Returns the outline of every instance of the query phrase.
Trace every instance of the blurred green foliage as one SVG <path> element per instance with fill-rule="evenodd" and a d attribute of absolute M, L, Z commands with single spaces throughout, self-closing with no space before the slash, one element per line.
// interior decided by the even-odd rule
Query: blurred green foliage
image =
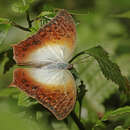
<path fill-rule="evenodd" d="M 0 3 L 0 25 L 0 109 L 0 130 L 21 130 L 24 128 L 24 130 L 78 130 L 79 128 L 70 115 L 64 121 L 57 121 L 54 116 L 34 100 L 28 97 L 27 95 L 15 88 L 8 88 L 8 87 L 12 80 L 12 74 L 14 69 L 17 68 L 13 59 L 13 55 L 11 45 L 20 41 L 35 33 L 38 29 L 49 21 L 55 14 L 55 10 L 63 8 L 67 9 L 73 16 L 76 23 L 77 33 L 76 50 L 75 48 L 74 56 L 81 51 L 86 50 L 87 55 L 82 55 L 73 61 L 76 71 L 72 72 L 77 75 L 76 81 L 80 95 L 76 104 L 74 110 L 78 118 L 79 116 L 81 99 L 82 99 L 81 116 L 80 120 L 87 130 L 128 130 L 130 127 L 130 101 L 129 90 L 130 70 L 130 37 L 129 39 L 130 31 L 130 0 L 61 0 L 36 0 L 15 0 L 9 1 L 5 0 L 1 0 Z M 26 18 L 26 13 L 30 11 L 31 19 L 37 19 L 33 22 L 33 26 L 30 28 L 31 32 L 27 32 L 14 27 L 12 23 L 14 21 L 20 25 L 28 28 L 28 24 Z M 83 91 L 87 90 L 84 97 Z M 82 86 L 87 88 L 80 88 Z M 106 79 L 111 79 L 111 81 Z"/>

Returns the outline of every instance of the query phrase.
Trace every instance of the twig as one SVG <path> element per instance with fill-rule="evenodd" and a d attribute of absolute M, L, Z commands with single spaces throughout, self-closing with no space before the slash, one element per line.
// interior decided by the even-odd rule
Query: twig
<path fill-rule="evenodd" d="M 24 31 L 28 31 L 31 32 L 30 29 L 17 24 L 15 22 L 11 22 L 11 24 L 15 27 L 20 29 Z"/>
<path fill-rule="evenodd" d="M 79 53 L 74 56 L 69 62 L 70 63 L 79 56 L 85 54 L 85 51 L 83 51 Z"/>
<path fill-rule="evenodd" d="M 42 18 L 40 17 L 36 17 L 36 18 L 31 20 L 31 24 L 32 23 L 37 20 L 40 20 Z"/>
<path fill-rule="evenodd" d="M 26 18 L 28 23 L 28 27 L 31 28 L 32 26 L 32 20 L 30 18 L 29 11 L 26 11 Z"/>
<path fill-rule="evenodd" d="M 85 130 L 85 126 L 83 124 L 79 119 L 73 110 L 71 113 L 71 116 L 72 118 L 79 128 L 79 130 Z"/>
<path fill-rule="evenodd" d="M 19 25 L 13 21 L 10 23 L 15 27 L 21 29 L 21 30 L 31 32 L 31 31 L 32 30 L 28 29 L 32 27 L 32 20 L 30 20 L 30 16 L 28 10 L 26 13 L 26 17 L 28 24 L 28 28 L 24 27 L 20 25 Z"/>
<path fill-rule="evenodd" d="M 49 20 L 52 20 L 54 18 L 50 18 L 47 16 L 45 16 L 43 17 Z"/>

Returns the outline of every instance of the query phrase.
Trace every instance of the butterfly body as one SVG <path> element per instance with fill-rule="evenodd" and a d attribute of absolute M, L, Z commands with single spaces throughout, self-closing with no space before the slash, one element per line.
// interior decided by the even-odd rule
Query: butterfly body
<path fill-rule="evenodd" d="M 71 73 L 68 69 L 70 69 L 72 65 L 68 63 L 71 58 L 75 45 L 76 31 L 74 22 L 71 16 L 67 11 L 63 10 L 62 9 L 54 19 L 53 19 L 46 25 L 42 28 L 34 35 L 21 42 L 20 43 L 13 46 L 14 58 L 17 64 L 19 65 L 32 66 L 29 68 L 27 67 L 23 68 L 19 68 L 14 71 L 13 77 L 13 81 L 11 85 L 17 87 L 21 90 L 25 92 L 30 96 L 34 98 L 46 108 L 52 112 L 58 120 L 61 120 L 68 116 L 68 115 L 72 110 L 74 107 L 76 99 L 76 86 L 75 81 Z"/>
<path fill-rule="evenodd" d="M 67 69 L 69 65 L 70 64 L 62 63 L 55 63 L 48 65 L 47 68 L 50 69 Z"/>

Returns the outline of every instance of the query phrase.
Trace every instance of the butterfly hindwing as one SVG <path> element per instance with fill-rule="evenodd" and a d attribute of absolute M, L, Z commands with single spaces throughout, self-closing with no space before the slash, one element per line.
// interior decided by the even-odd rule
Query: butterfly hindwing
<path fill-rule="evenodd" d="M 75 104 L 76 98 L 76 91 L 75 82 L 71 74 L 68 70 L 46 69 L 44 67 L 42 68 L 24 68 L 26 69 L 20 68 L 16 69 L 14 72 L 13 82 L 12 82 L 11 86 L 15 86 L 19 88 L 30 96 L 38 100 L 44 107 L 48 109 L 55 115 L 58 120 L 61 120 L 65 118 L 72 110 Z"/>

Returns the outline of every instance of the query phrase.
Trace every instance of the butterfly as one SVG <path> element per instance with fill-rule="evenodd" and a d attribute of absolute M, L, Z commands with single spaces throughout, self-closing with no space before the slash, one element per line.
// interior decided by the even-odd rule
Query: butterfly
<path fill-rule="evenodd" d="M 18 65 L 24 65 L 26 68 L 18 68 L 14 70 L 13 75 L 13 80 L 10 86 L 16 87 L 25 92 L 26 94 L 35 99 L 46 108 L 59 120 L 61 120 L 67 117 L 73 109 L 76 101 L 76 84 L 74 79 L 71 73 L 68 69 L 70 65 L 68 60 L 70 60 L 75 47 L 76 33 L 76 29 L 74 21 L 72 17 L 66 10 L 62 9 L 58 13 L 52 20 L 41 28 L 37 33 L 23 41 L 17 44 L 13 45 L 13 49 L 14 59 Z"/>

